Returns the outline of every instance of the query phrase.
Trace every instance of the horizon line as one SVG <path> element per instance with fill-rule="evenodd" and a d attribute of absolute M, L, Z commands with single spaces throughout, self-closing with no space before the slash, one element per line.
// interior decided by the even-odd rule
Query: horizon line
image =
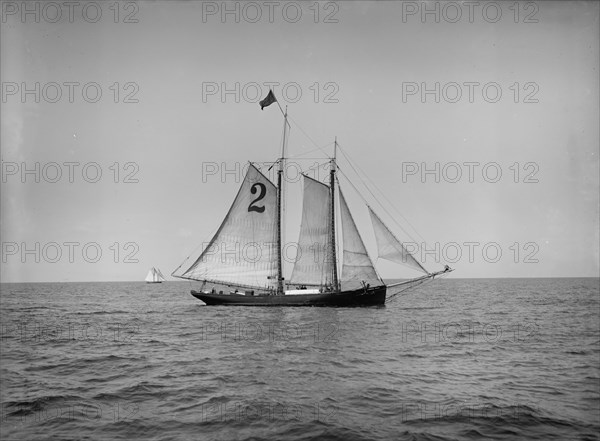
<path fill-rule="evenodd" d="M 464 277 L 439 278 L 437 280 L 447 279 L 445 280 L 469 280 L 492 279 L 556 279 L 583 278 L 600 279 L 600 275 L 596 276 L 560 276 L 526 277 L 472 277 L 468 278 Z M 30 281 L 8 282 L 0 281 L 0 285 L 6 284 L 35 283 L 148 283 L 143 280 L 87 280 L 85 281 Z M 173 282 L 186 283 L 202 283 L 202 281 L 184 280 L 167 280 L 161 283 Z M 403 278 L 387 278 L 386 280 L 410 280 Z M 225 283 L 216 283 L 214 284 L 229 286 Z"/>

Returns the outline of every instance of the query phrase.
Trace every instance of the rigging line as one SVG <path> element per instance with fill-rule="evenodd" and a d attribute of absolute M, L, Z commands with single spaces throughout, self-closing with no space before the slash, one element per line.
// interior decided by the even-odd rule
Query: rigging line
<path fill-rule="evenodd" d="M 415 234 L 426 244 L 426 241 L 420 234 L 417 230 L 410 222 L 394 205 L 368 176 L 357 164 L 354 168 L 353 162 L 343 149 L 340 148 L 344 156 L 348 161 L 350 165 L 361 180 L 364 186 L 386 212 L 399 227 L 414 241 L 414 239 L 395 219 L 377 198 L 370 189 L 364 182 L 364 179 L 360 175 L 356 169 L 357 167 L 366 178 L 380 194 L 390 205 L 404 220 L 412 229 Z"/>
<path fill-rule="evenodd" d="M 322 149 L 334 143 L 329 143 L 321 147 L 318 147 L 314 149 L 304 152 L 297 154 L 298 155 L 288 157 L 288 159 L 293 159 L 307 154 L 312 153 L 318 150 L 324 150 Z M 326 159 L 324 158 L 303 158 L 306 159 Z M 326 156 L 326 158 L 329 158 L 329 156 Z"/>
<path fill-rule="evenodd" d="M 327 183 L 321 182 L 319 172 L 319 168 L 330 164 L 330 159 L 325 160 L 327 161 L 322 162 L 314 163 L 305 171 L 301 171 L 301 174 L 319 182 L 323 184 L 328 185 Z M 312 171 L 316 172 L 314 177 L 310 176 L 310 175 L 311 170 Z M 314 160 L 321 159 L 325 159 L 323 158 L 313 158 Z"/>
<path fill-rule="evenodd" d="M 197 250 L 207 243 L 206 238 L 211 238 L 216 234 L 216 230 L 213 230 L 200 244 L 196 246 L 196 247 L 184 260 L 171 274 L 171 276 L 176 277 L 180 277 L 174 275 L 190 258 L 191 256 L 196 254 Z M 187 269 L 189 270 L 191 267 Z M 183 272 L 187 272 L 187 270 Z"/>
<path fill-rule="evenodd" d="M 362 173 L 366 178 L 387 202 L 396 212 L 412 229 L 413 233 L 417 235 L 421 239 L 424 244 L 427 241 L 421 235 L 418 231 L 410 222 L 394 205 L 387 197 L 384 192 L 377 187 L 377 186 L 361 168 L 357 164 L 356 166 Z M 341 150 L 348 162 L 362 182 L 365 187 L 374 198 L 381 207 L 390 217 L 394 223 L 404 231 L 413 242 L 416 242 L 410 233 L 404 229 L 404 227 L 397 222 L 394 217 L 377 198 L 370 188 L 365 184 L 364 179 L 362 179 L 360 175 L 354 167 L 353 163 L 343 149 Z"/>
<path fill-rule="evenodd" d="M 417 282 L 416 283 L 397 292 L 390 296 L 386 299 L 386 302 L 389 303 L 396 297 L 400 294 L 405 292 L 406 291 L 414 289 L 415 290 L 420 286 L 428 282 L 431 282 L 431 279 L 427 280 L 425 280 Z"/>
<path fill-rule="evenodd" d="M 282 108 L 277 99 L 275 99 L 275 101 L 277 104 L 283 116 L 285 117 L 285 113 Z"/>
<path fill-rule="evenodd" d="M 282 148 L 285 153 L 287 153 L 287 148 L 289 141 L 290 136 L 291 126 L 289 123 L 289 115 L 287 116 L 288 120 L 287 125 L 289 129 L 284 128 L 281 135 L 281 140 L 280 144 L 283 146 Z M 279 160 L 276 160 L 274 164 L 279 162 Z M 279 158 L 282 159 L 286 159 L 284 158 Z M 284 144 L 285 141 L 285 146 Z"/>
<path fill-rule="evenodd" d="M 174 274 L 190 259 L 191 255 L 195 253 L 195 252 L 200 246 L 201 245 L 197 246 L 195 250 L 187 257 L 184 260 L 170 275 L 173 277 L 180 277 Z M 187 270 L 183 272 L 185 273 Z"/>
<path fill-rule="evenodd" d="M 392 219 L 409 238 L 415 243 L 414 239 L 410 233 L 401 225 L 396 222 L 393 215 L 389 212 L 365 183 L 364 180 L 353 165 L 349 158 L 341 148 L 340 150 L 344 155 L 352 169 L 365 188 L 371 195 L 374 199 L 380 206 Z M 344 176 L 352 185 L 356 191 L 366 204 L 369 205 L 368 201 L 358 189 L 352 183 L 350 179 L 346 174 L 342 172 Z"/>
<path fill-rule="evenodd" d="M 292 157 L 285 158 L 289 160 L 291 159 L 311 160 L 322 160 L 324 161 L 320 165 L 325 164 L 330 162 L 330 158 L 326 157 L 310 157 L 298 158 L 298 156 L 294 156 Z"/>
<path fill-rule="evenodd" d="M 406 291 L 411 290 L 415 290 L 422 285 L 423 285 L 432 281 L 433 281 L 433 277 L 428 279 L 418 281 L 411 285 L 400 290 L 401 291 L 396 292 L 387 298 L 386 301 L 388 303 L 400 294 L 405 292 Z"/>
<path fill-rule="evenodd" d="M 296 125 L 300 130 L 307 138 L 316 148 L 322 150 L 325 154 L 327 153 L 323 151 L 322 147 L 319 147 L 319 146 L 303 129 L 297 122 L 295 119 L 288 115 L 288 119 L 292 121 L 293 121 L 294 125 Z"/>
<path fill-rule="evenodd" d="M 353 187 L 356 192 L 368 206 L 369 205 L 367 200 L 353 183 L 350 179 L 338 165 L 338 170 L 346 179 L 349 184 Z M 393 219 L 393 215 L 380 203 L 374 195 L 375 200 L 388 215 Z M 399 224 L 395 222 L 399 227 L 412 241 L 416 243 L 413 237 Z M 360 180 L 360 175 L 359 178 Z"/>
<path fill-rule="evenodd" d="M 375 200 L 381 207 L 400 228 L 412 241 L 416 243 L 416 242 L 409 232 L 405 230 L 403 226 L 398 223 L 394 218 L 394 217 L 377 198 L 364 182 L 363 183 L 364 187 L 369 191 Z M 350 179 L 338 164 L 337 167 L 338 171 L 345 177 L 348 182 L 356 192 L 362 199 L 368 207 L 369 203 L 367 200 Z M 354 171 L 362 183 L 362 179 L 355 168 Z M 349 159 L 347 155 L 345 159 Z M 422 238 L 423 242 L 426 241 Z M 349 160 L 350 166 L 352 166 Z"/>
<path fill-rule="evenodd" d="M 367 205 L 369 208 L 368 202 L 364 196 L 360 192 L 345 173 L 340 169 L 338 164 L 338 171 L 345 177 L 348 182 Z M 424 267 L 422 263 L 417 260 L 415 256 L 411 253 L 409 253 L 421 268 L 427 273 L 430 272 Z M 396 222 L 396 223 L 407 235 L 414 243 L 415 241 L 411 236 L 401 225 Z M 393 218 L 393 217 L 381 203 L 377 201 L 385 212 Z M 404 246 L 404 242 L 400 242 L 403 246 Z"/>
<path fill-rule="evenodd" d="M 386 299 L 388 302 L 395 297 L 400 294 L 406 291 L 414 288 L 418 288 L 421 285 L 431 282 L 435 280 L 435 277 L 431 277 L 423 280 L 418 281 L 414 284 L 407 287 L 395 293 Z M 445 277 L 450 273 L 443 273 L 439 275 L 438 274 L 438 279 L 440 279 Z"/>

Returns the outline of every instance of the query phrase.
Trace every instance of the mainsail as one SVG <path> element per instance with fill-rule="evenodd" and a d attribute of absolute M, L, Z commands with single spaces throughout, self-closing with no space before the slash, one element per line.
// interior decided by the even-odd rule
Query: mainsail
<path fill-rule="evenodd" d="M 250 164 L 248 171 L 237 195 L 229 211 L 217 232 L 200 256 L 180 277 L 204 281 L 204 280 L 242 287 L 275 289 L 277 285 L 277 232 L 276 228 L 277 212 L 277 187 L 254 166 Z"/>
<path fill-rule="evenodd" d="M 353 219 L 341 189 L 339 190 L 340 200 L 343 239 L 343 261 L 341 281 L 342 289 L 353 289 L 362 286 L 362 282 L 375 286 L 384 284 L 377 274 Z"/>
<path fill-rule="evenodd" d="M 404 265 L 428 274 L 428 271 L 417 261 L 397 238 L 393 234 L 372 209 L 369 205 L 368 207 L 371 218 L 378 248 L 378 255 L 380 258 Z"/>
<path fill-rule="evenodd" d="M 331 200 L 330 187 L 303 174 L 304 182 L 304 187 L 301 225 L 296 259 L 291 278 L 292 284 L 323 286 L 332 284 L 333 264 L 331 256 L 330 241 L 331 228 L 330 213 Z"/>

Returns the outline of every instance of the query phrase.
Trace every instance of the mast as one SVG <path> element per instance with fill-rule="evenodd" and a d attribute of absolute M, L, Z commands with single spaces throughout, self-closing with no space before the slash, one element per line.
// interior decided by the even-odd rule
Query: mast
<path fill-rule="evenodd" d="M 335 180 L 336 164 L 337 142 L 337 137 L 335 137 L 334 146 L 334 154 L 331 161 L 330 180 L 331 202 L 330 212 L 331 226 L 331 239 L 330 241 L 332 249 L 331 254 L 332 259 L 333 287 L 335 291 L 339 290 L 337 267 L 335 232 Z"/>
<path fill-rule="evenodd" d="M 283 271 L 282 258 L 282 230 L 283 188 L 282 177 L 284 169 L 285 152 L 287 125 L 287 105 L 284 115 L 284 125 L 283 132 L 282 153 L 279 162 L 279 167 L 277 181 L 277 186 L 278 190 L 277 195 L 277 261 L 278 269 L 277 282 L 278 280 L 277 289 L 277 295 L 284 295 Z"/>

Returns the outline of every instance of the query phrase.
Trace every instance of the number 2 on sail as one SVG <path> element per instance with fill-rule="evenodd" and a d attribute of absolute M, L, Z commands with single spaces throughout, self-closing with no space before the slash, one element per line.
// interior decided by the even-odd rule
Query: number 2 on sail
<path fill-rule="evenodd" d="M 262 214 L 265 210 L 265 206 L 258 207 L 258 206 L 253 205 L 263 199 L 266 193 L 266 188 L 264 184 L 260 183 L 254 183 L 251 188 L 251 194 L 255 194 L 257 190 L 257 187 L 260 188 L 260 192 L 257 198 L 253 200 L 250 204 L 248 208 L 248 212 L 255 211 Z"/>

